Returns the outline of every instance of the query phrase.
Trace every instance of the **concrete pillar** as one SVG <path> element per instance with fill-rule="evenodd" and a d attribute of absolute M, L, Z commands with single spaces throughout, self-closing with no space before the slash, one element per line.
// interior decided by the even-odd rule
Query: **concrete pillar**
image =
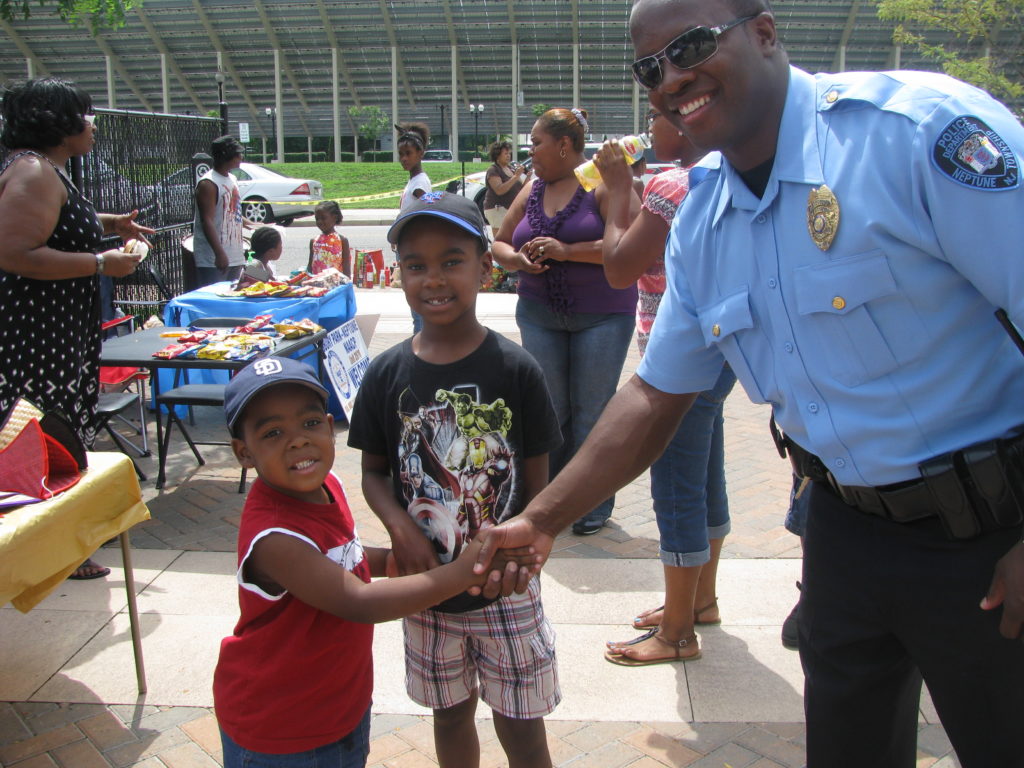
<path fill-rule="evenodd" d="M 161 78 L 162 100 L 162 109 L 165 114 L 169 114 L 171 111 L 170 103 L 169 84 L 167 60 L 167 54 L 161 52 L 160 57 Z"/>
<path fill-rule="evenodd" d="M 341 154 L 340 143 L 341 135 L 340 112 L 339 63 L 339 53 L 337 48 L 332 48 L 332 110 L 334 145 L 334 163 L 341 162 Z"/>
<path fill-rule="evenodd" d="M 105 56 L 106 71 L 107 97 L 108 107 L 112 109 L 116 108 L 116 92 L 115 87 L 113 62 L 110 56 Z"/>
<path fill-rule="evenodd" d="M 452 149 L 454 158 L 457 162 L 459 158 L 459 118 L 458 99 L 457 95 L 458 91 L 458 55 L 456 46 L 451 46 L 451 53 L 451 129 L 450 146 Z"/>
<path fill-rule="evenodd" d="M 391 86 L 392 124 L 399 124 L 398 113 L 398 52 L 396 46 L 391 46 Z M 392 142 L 393 161 L 398 162 L 398 149 L 397 140 Z M 393 127 L 388 128 L 393 131 Z"/>
<path fill-rule="evenodd" d="M 277 140 L 276 155 L 276 162 L 284 162 L 285 152 L 284 145 L 283 100 L 281 74 L 281 50 L 274 48 L 274 71 L 275 105 L 276 133 Z"/>

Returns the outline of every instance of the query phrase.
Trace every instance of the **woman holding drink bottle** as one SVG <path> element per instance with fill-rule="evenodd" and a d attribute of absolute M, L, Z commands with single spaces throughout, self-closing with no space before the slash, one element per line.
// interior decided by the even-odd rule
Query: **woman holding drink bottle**
<path fill-rule="evenodd" d="M 70 158 L 85 155 L 94 147 L 96 127 L 90 97 L 73 83 L 56 78 L 34 79 L 6 90 L 1 107 L 4 120 L 0 143 L 10 151 L 0 168 L 0 317 L 4 317 L 0 332 L 0 421 L 21 396 L 45 411 L 60 411 L 77 430 L 84 446 L 90 446 L 94 440 L 101 338 L 99 276 L 123 277 L 133 272 L 143 255 L 118 249 L 99 252 L 105 234 L 118 234 L 126 241 L 154 231 L 135 222 L 137 210 L 125 215 L 99 214 L 66 175 L 65 167 Z M 70 578 L 98 578 L 110 572 L 88 559 Z"/>
<path fill-rule="evenodd" d="M 497 234 L 491 253 L 504 269 L 519 272 L 517 318 L 523 345 L 543 367 L 563 435 L 563 445 L 551 454 L 551 476 L 556 475 L 582 444 L 610 397 L 614 394 L 633 333 L 637 288 L 614 289 L 608 284 L 602 265 L 602 242 L 608 197 L 603 187 L 585 191 L 573 171 L 587 161 L 582 151 L 589 128 L 585 110 L 553 108 L 544 113 L 532 127 L 530 156 L 533 163 L 533 176 L 515 199 Z M 612 496 L 572 525 L 576 535 L 597 534 L 610 517 L 615 502 Z M 632 204 L 638 212 L 640 201 L 634 197 Z"/>

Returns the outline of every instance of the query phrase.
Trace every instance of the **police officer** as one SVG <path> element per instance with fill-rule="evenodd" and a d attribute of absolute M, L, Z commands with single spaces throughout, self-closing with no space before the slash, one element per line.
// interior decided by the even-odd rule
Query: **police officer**
<path fill-rule="evenodd" d="M 1024 362 L 992 313 L 1001 306 L 1024 327 L 1024 192 L 1020 177 L 1024 129 L 1006 109 L 984 93 L 946 76 L 913 72 L 810 75 L 789 65 L 765 0 L 637 0 L 629 23 L 637 58 L 633 76 L 650 91 L 651 103 L 698 147 L 717 151 L 675 218 L 666 252 L 668 288 L 644 359 L 635 377 L 620 390 L 574 460 L 509 526 L 497 529 L 492 545 L 532 545 L 545 557 L 558 530 L 633 477 L 655 458 L 694 395 L 712 384 L 725 358 L 754 402 L 769 402 L 802 474 L 813 478 L 804 556 L 799 646 L 806 679 L 807 755 L 810 768 L 913 766 L 922 674 L 963 767 L 1024 765 L 1024 649 L 1018 641 L 1024 616 L 1024 545 L 1021 540 Z"/>

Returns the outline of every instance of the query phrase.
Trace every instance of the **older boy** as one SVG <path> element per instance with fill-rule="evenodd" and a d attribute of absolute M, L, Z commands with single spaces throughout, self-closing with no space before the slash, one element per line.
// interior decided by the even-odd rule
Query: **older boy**
<path fill-rule="evenodd" d="M 397 247 L 403 289 L 411 309 L 423 317 L 422 331 L 377 358 L 368 370 L 354 408 L 348 444 L 362 450 L 363 490 L 367 501 L 389 530 L 399 573 L 428 572 L 458 555 L 478 532 L 517 514 L 548 481 L 548 453 L 561 439 L 543 375 L 535 360 L 522 348 L 481 325 L 475 313 L 478 290 L 490 275 L 491 263 L 483 217 L 471 200 L 433 191 L 411 202 L 389 231 L 388 240 Z M 493 602 L 463 594 L 405 620 L 407 689 L 412 699 L 434 710 L 434 735 L 441 768 L 479 764 L 479 743 L 474 720 L 478 693 L 493 709 L 495 729 L 512 768 L 543 768 L 551 765 L 542 718 L 560 702 L 552 631 L 541 606 L 538 580 L 532 580 L 528 592 Z"/>
<path fill-rule="evenodd" d="M 254 361 L 227 384 L 225 407 L 234 453 L 242 465 L 256 470 L 259 476 L 247 497 L 239 529 L 238 570 L 240 617 L 233 634 L 223 640 L 213 683 L 215 707 L 221 729 L 225 768 L 268 768 L 283 765 L 329 765 L 341 768 L 362 768 L 368 754 L 372 669 L 372 623 L 397 618 L 457 594 L 481 580 L 471 576 L 472 560 L 468 556 L 429 573 L 368 583 L 371 577 L 394 572 L 389 550 L 362 547 L 340 481 L 330 472 L 335 457 L 333 419 L 325 410 L 327 393 L 311 368 L 291 359 L 273 357 Z"/>

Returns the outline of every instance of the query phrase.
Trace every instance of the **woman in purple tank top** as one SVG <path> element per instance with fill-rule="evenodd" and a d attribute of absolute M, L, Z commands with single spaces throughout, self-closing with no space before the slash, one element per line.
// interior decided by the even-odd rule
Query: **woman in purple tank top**
<path fill-rule="evenodd" d="M 502 267 L 519 275 L 517 318 L 523 345 L 542 365 L 564 436 L 562 447 L 551 454 L 551 476 L 556 475 L 578 450 L 616 389 L 634 329 L 633 315 L 637 299 L 637 288 L 615 289 L 606 280 L 602 263 L 602 242 L 608 199 L 603 186 L 587 193 L 578 183 L 573 170 L 586 159 L 583 150 L 588 127 L 585 110 L 550 109 L 539 118 L 531 130 L 531 155 L 535 179 L 527 183 L 515 199 L 497 234 L 491 253 Z M 572 530 L 579 535 L 597 534 L 610 517 L 614 504 L 613 496 L 576 522 Z M 639 212 L 639 200 L 634 198 L 635 212 Z"/>

